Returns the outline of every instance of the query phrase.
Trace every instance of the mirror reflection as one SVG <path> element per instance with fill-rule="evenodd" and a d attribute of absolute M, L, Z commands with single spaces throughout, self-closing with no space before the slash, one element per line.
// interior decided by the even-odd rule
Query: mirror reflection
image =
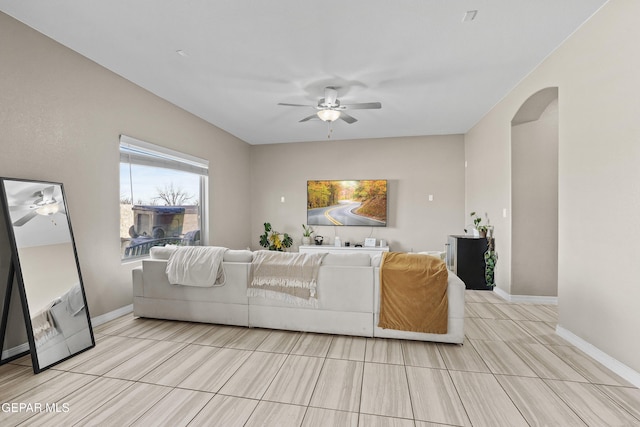
<path fill-rule="evenodd" d="M 10 224 L 17 249 L 18 261 L 25 293 L 39 369 L 46 367 L 94 345 L 93 335 L 90 329 L 90 322 L 85 304 L 85 298 L 78 267 L 61 184 L 12 180 L 3 180 Z"/>

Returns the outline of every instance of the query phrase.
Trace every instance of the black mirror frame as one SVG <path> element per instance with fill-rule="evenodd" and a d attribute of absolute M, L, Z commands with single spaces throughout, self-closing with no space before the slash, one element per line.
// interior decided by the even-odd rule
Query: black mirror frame
<path fill-rule="evenodd" d="M 14 282 L 18 286 L 28 341 L 29 350 L 9 358 L 0 360 L 0 365 L 30 353 L 34 373 L 37 374 L 91 348 L 95 347 L 95 340 L 79 263 L 64 187 L 62 183 L 36 180 L 0 177 L 0 204 L 3 210 L 8 240 L 11 247 L 12 258 L 7 280 L 3 307 L 2 320 L 0 327 L 0 352 L 3 350 L 10 305 L 10 298 Z M 82 295 L 88 328 L 91 344 L 42 368 L 39 362 L 25 285 L 20 262 L 16 240 L 10 213 L 8 199 L 5 187 L 7 181 L 21 182 L 56 186 L 60 187 L 65 210 L 65 214 L 80 287 Z"/>

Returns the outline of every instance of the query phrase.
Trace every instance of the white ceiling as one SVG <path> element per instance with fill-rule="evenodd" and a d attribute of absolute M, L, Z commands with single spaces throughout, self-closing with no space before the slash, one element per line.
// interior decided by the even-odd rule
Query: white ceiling
<path fill-rule="evenodd" d="M 76 0 L 0 0 L 1 10 L 116 73 L 251 144 L 324 140 L 328 134 L 328 124 L 320 121 L 297 122 L 315 112 L 311 109 L 277 106 L 277 102 L 316 104 L 326 86 L 337 86 L 341 103 L 381 101 L 382 110 L 358 110 L 350 113 L 360 121 L 350 125 L 340 120 L 333 125 L 332 139 L 347 139 L 465 133 L 522 79 L 599 8 L 606 0 L 357 0 L 342 1 L 274 0 L 269 1 L 229 0 L 120 0 L 98 1 Z M 466 11 L 478 10 L 473 22 L 461 22 Z"/>

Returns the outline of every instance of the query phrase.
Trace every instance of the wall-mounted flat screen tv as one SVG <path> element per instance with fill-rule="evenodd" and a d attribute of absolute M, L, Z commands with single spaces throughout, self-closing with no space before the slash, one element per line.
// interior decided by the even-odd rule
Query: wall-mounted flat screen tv
<path fill-rule="evenodd" d="M 316 180 L 307 182 L 307 225 L 372 226 L 385 227 L 387 223 L 387 180 Z"/>

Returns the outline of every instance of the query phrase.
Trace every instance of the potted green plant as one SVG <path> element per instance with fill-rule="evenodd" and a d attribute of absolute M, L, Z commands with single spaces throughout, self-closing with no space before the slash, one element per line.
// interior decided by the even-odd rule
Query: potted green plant
<path fill-rule="evenodd" d="M 488 228 L 489 228 L 489 224 L 488 215 L 487 218 L 487 225 L 481 225 L 482 219 L 481 217 L 477 215 L 475 211 L 470 213 L 470 215 L 473 221 L 474 228 L 478 231 L 479 237 L 484 238 L 486 237 Z"/>
<path fill-rule="evenodd" d="M 277 231 L 273 230 L 270 223 L 264 223 L 265 232 L 260 236 L 260 246 L 268 249 L 274 251 L 283 251 L 291 246 L 294 240 L 286 233 L 281 233 Z"/>
<path fill-rule="evenodd" d="M 495 250 L 495 242 L 493 236 L 493 226 L 489 226 L 486 238 L 487 240 L 488 246 L 487 250 L 484 254 L 485 266 L 485 280 L 487 287 L 495 287 L 495 268 L 498 258 L 498 254 Z"/>
<path fill-rule="evenodd" d="M 302 244 L 306 246 L 307 246 L 311 244 L 311 234 L 313 233 L 313 229 L 309 226 L 304 224 L 302 224 L 303 231 Z"/>

